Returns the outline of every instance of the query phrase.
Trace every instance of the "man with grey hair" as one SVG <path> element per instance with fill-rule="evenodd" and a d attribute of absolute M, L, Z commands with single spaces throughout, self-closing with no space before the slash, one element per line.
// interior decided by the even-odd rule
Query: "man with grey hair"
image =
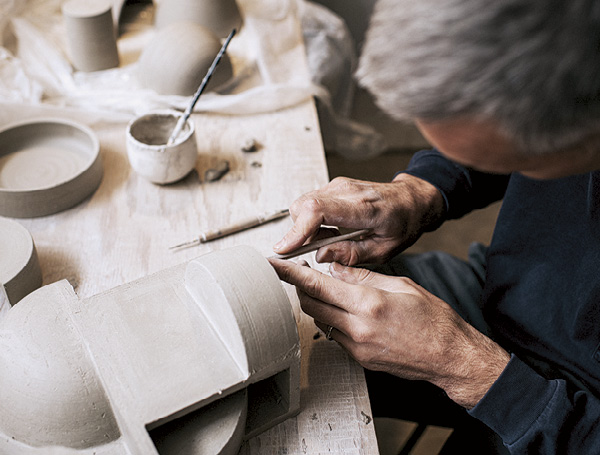
<path fill-rule="evenodd" d="M 329 277 L 302 264 L 271 260 L 281 279 L 296 285 L 303 310 L 314 318 L 317 325 L 369 370 L 378 370 L 386 377 L 428 381 L 494 431 L 511 453 L 600 453 L 600 153 L 600 2 L 596 0 L 381 0 L 376 4 L 358 72 L 359 79 L 372 93 L 381 107 L 400 120 L 412 119 L 436 149 L 415 154 L 408 167 L 387 184 L 337 178 L 323 188 L 300 197 L 289 209 L 295 225 L 274 248 L 277 253 L 289 252 L 325 232 L 322 224 L 354 229 L 369 228 L 371 233 L 360 240 L 340 242 L 318 250 L 316 260 L 331 263 Z M 419 256 L 398 255 L 424 232 L 499 199 L 504 199 L 490 247 L 473 246 L 466 262 L 437 251 Z M 385 390 L 391 403 L 398 389 Z M 354 266 L 367 263 L 383 265 L 367 269 Z M 377 390 L 369 384 L 374 406 Z M 378 376 L 367 372 L 369 382 Z"/>

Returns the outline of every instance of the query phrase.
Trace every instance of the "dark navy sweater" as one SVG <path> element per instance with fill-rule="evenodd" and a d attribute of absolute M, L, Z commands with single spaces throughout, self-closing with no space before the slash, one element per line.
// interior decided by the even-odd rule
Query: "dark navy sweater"
<path fill-rule="evenodd" d="M 447 218 L 456 218 L 504 197 L 488 253 L 484 299 L 484 315 L 493 332 L 495 340 L 511 353 L 511 360 L 499 378 L 484 397 L 470 412 L 498 433 L 512 453 L 577 454 L 600 454 L 600 171 L 551 180 L 533 180 L 516 173 L 509 176 L 490 175 L 469 170 L 446 159 L 435 150 L 416 153 L 406 172 L 429 181 L 440 190 L 446 202 Z"/>

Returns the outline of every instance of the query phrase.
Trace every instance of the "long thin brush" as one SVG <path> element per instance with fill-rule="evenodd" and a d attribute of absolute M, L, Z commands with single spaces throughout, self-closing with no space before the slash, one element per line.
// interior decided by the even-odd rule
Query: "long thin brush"
<path fill-rule="evenodd" d="M 215 70 L 215 69 L 226 50 L 226 49 L 237 30 L 234 28 L 229 35 L 209 68 L 198 89 L 194 95 L 191 102 L 184 113 L 179 119 L 173 131 L 168 140 L 167 145 L 172 145 L 180 133 L 192 112 L 195 105 Z"/>

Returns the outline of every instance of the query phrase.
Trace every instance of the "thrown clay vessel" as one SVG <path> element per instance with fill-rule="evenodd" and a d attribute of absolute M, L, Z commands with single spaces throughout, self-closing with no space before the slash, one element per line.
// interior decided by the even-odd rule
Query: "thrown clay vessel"
<path fill-rule="evenodd" d="M 195 166 L 197 158 L 197 148 L 194 124 L 192 120 L 188 118 L 181 132 L 172 144 L 167 145 L 169 138 L 182 114 L 176 111 L 167 110 L 149 113 L 134 119 L 128 125 L 126 142 L 128 157 L 132 168 L 140 175 L 154 183 L 161 184 L 172 183 L 186 176 Z"/>
<path fill-rule="evenodd" d="M 113 22 L 112 9 L 112 0 L 69 0 L 61 6 L 67 35 L 68 46 L 72 63 L 77 70 L 89 72 L 116 67 L 119 65 L 119 59 Z"/>
<path fill-rule="evenodd" d="M 161 0 L 157 6 L 155 19 L 155 23 L 158 28 L 162 28 L 173 23 L 187 21 L 193 22 L 210 29 L 220 38 L 226 38 L 234 27 L 239 29 L 242 23 L 240 13 L 235 0 Z"/>
<path fill-rule="evenodd" d="M 79 299 L 67 281 L 63 280 L 38 289 L 8 311 L 0 323 L 0 453 L 26 455 L 66 453 L 71 455 L 172 454 L 236 454 L 243 438 L 249 438 L 296 414 L 299 409 L 300 385 L 300 344 L 292 308 L 278 276 L 266 259 L 250 247 L 238 247 L 212 253 L 84 300 Z"/>
<path fill-rule="evenodd" d="M 42 285 L 42 276 L 34 243 L 29 231 L 24 227 L 15 221 L 0 217 L 0 286 L 3 286 L 10 304 L 14 305 L 24 297 L 38 288 Z"/>
<path fill-rule="evenodd" d="M 137 78 L 142 86 L 153 90 L 159 94 L 191 96 L 196 92 L 214 59 L 220 51 L 221 43 L 214 33 L 202 26 L 191 22 L 180 22 L 169 25 L 158 31 L 142 52 L 138 61 Z M 226 53 L 222 58 L 207 86 L 205 91 L 213 90 L 231 78 L 232 74 L 232 66 Z"/>
<path fill-rule="evenodd" d="M 64 120 L 42 119 L 12 124 L 0 130 L 0 215 L 19 218 L 35 217 L 53 214 L 76 205 L 96 190 L 102 179 L 102 165 L 99 153 L 100 149 L 98 138 L 93 131 L 84 125 Z"/>

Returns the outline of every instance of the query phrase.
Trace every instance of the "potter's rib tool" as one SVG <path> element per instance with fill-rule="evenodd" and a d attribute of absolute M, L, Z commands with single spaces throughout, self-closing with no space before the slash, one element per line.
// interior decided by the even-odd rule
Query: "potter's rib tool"
<path fill-rule="evenodd" d="M 194 95 L 191 102 L 182 116 L 181 116 L 168 140 L 167 145 L 170 145 L 174 142 L 181 131 L 192 112 L 195 105 L 206 86 L 215 69 L 231 40 L 236 33 L 236 29 L 234 28 L 229 35 L 209 68 L 198 89 Z"/>
<path fill-rule="evenodd" d="M 317 250 L 322 247 L 335 243 L 347 240 L 351 240 L 371 233 L 371 229 L 362 229 L 349 233 L 315 241 L 316 242 L 309 243 L 289 253 L 283 254 L 275 254 L 269 258 L 284 259 L 290 259 Z"/>
<path fill-rule="evenodd" d="M 212 231 L 208 231 L 201 233 L 199 237 L 191 241 L 187 242 L 169 248 L 171 249 L 186 248 L 211 241 L 220 238 L 254 227 L 282 218 L 289 215 L 289 209 L 279 210 L 280 211 L 273 212 L 243 220 L 232 225 L 224 228 Z"/>

